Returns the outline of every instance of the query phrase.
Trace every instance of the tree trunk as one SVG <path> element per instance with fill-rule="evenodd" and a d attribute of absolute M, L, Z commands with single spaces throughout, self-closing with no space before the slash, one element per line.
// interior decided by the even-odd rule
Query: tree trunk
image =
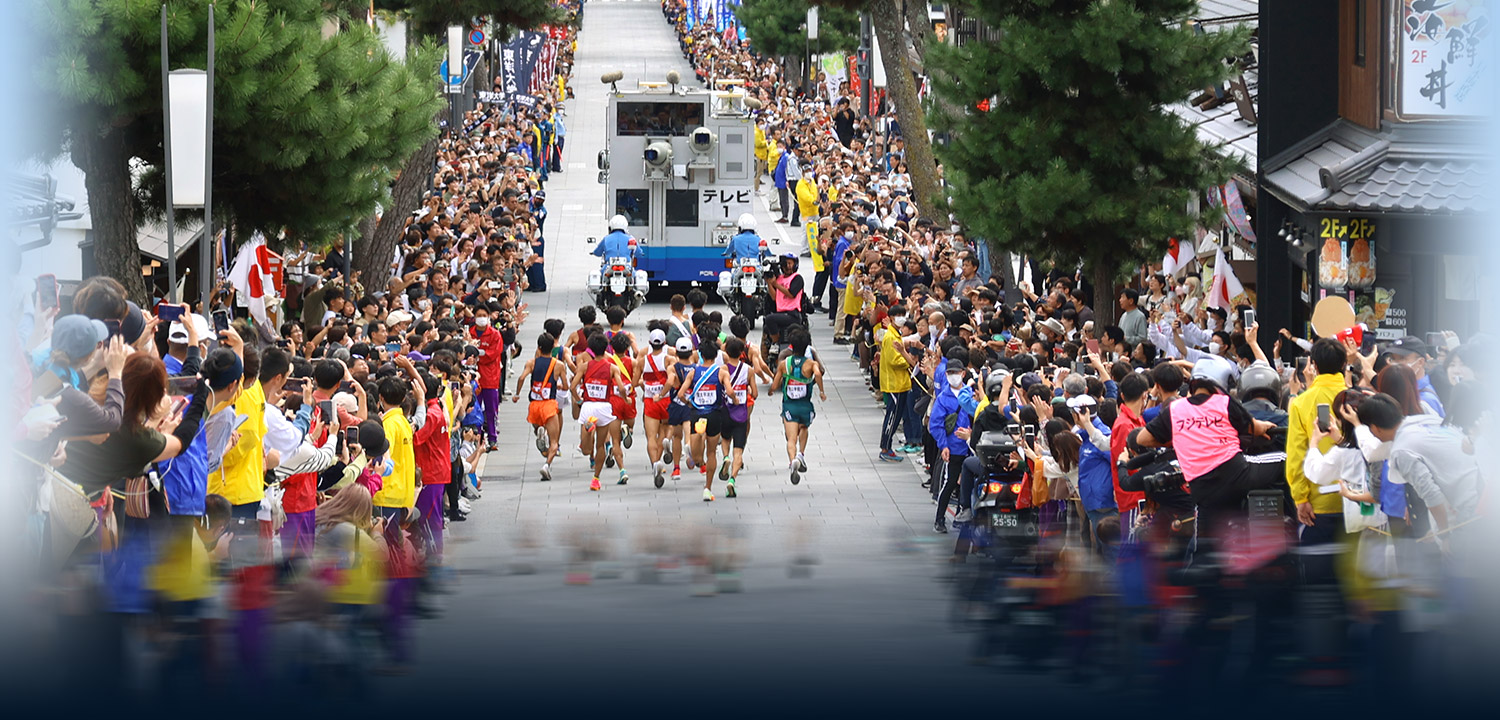
<path fill-rule="evenodd" d="M 428 187 L 440 137 L 435 135 L 414 152 L 407 160 L 393 186 L 389 205 L 385 207 L 380 221 L 369 236 L 361 234 L 358 251 L 354 257 L 353 269 L 362 272 L 362 283 L 369 292 L 384 290 L 391 275 L 390 264 L 406 220 L 420 204 L 422 192 Z"/>
<path fill-rule="evenodd" d="M 73 133 L 72 161 L 84 173 L 94 241 L 94 260 L 99 273 L 117 280 L 124 285 L 128 298 L 145 307 L 149 302 L 141 265 L 132 195 L 132 182 L 123 129 L 111 128 L 103 136 L 97 135 L 97 128 L 87 127 Z"/>
<path fill-rule="evenodd" d="M 1012 255 L 1009 251 L 999 250 L 992 243 L 989 255 L 991 275 L 1001 277 L 1004 288 L 1018 288 L 1016 274 Z M 984 243 L 988 240 L 979 240 Z"/>
<path fill-rule="evenodd" d="M 1106 262 L 1095 261 L 1090 270 L 1093 289 L 1092 305 L 1094 312 L 1095 336 L 1099 336 L 1105 326 L 1117 324 L 1117 309 L 1115 287 L 1116 274 L 1113 266 Z"/>
<path fill-rule="evenodd" d="M 925 215 L 937 221 L 943 220 L 946 214 L 938 215 L 936 208 L 946 207 L 938 180 L 936 164 L 926 126 L 924 111 L 918 98 L 903 32 L 904 18 L 897 0 L 874 0 L 869 6 L 872 26 L 881 48 L 881 58 L 887 79 L 887 91 L 896 111 L 906 146 L 906 159 L 912 182 L 915 202 Z"/>
<path fill-rule="evenodd" d="M 928 3 L 915 0 L 903 0 L 904 14 L 912 45 L 921 64 L 925 69 L 926 63 L 926 46 L 931 36 L 931 21 L 927 15 L 928 9 Z"/>

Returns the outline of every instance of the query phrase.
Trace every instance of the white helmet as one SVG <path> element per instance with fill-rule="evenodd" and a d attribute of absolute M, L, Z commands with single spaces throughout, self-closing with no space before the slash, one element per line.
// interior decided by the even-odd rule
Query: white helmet
<path fill-rule="evenodd" d="M 609 230 L 614 231 L 623 231 L 627 229 L 628 225 L 628 221 L 626 217 L 620 214 L 617 214 L 610 218 L 608 226 Z"/>
<path fill-rule="evenodd" d="M 738 217 L 737 226 L 740 231 L 755 231 L 757 227 L 757 221 L 751 213 L 744 213 Z"/>
<path fill-rule="evenodd" d="M 1227 393 L 1233 389 L 1234 367 L 1230 361 L 1222 357 L 1214 355 L 1205 355 L 1195 362 L 1191 374 L 1191 380 L 1206 380 L 1217 386 L 1219 390 Z"/>

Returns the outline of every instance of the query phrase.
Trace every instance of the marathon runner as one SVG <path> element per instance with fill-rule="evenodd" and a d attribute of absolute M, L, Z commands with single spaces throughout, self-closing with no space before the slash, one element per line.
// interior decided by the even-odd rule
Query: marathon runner
<path fill-rule="evenodd" d="M 585 437 L 593 440 L 592 449 L 587 446 L 587 439 L 579 450 L 592 457 L 593 476 L 589 489 L 596 491 L 601 489 L 600 478 L 611 442 L 615 447 L 616 459 L 620 461 L 618 445 L 620 429 L 619 419 L 615 417 L 611 403 L 611 395 L 626 390 L 626 380 L 617 364 L 606 357 L 608 343 L 602 332 L 597 332 L 588 338 L 589 350 L 594 357 L 586 364 L 584 371 L 575 376 L 570 390 L 580 405 L 580 419 Z M 625 484 L 629 477 L 621 465 L 619 484 Z"/>
<path fill-rule="evenodd" d="M 619 367 L 624 377 L 633 382 L 634 359 L 640 349 L 632 333 L 622 329 L 626 314 L 623 308 L 613 305 L 606 312 L 609 328 L 604 331 L 606 339 L 610 340 L 610 355 Z M 633 446 L 633 430 L 637 413 L 634 384 L 632 390 L 625 396 L 612 398 L 612 403 L 615 407 L 617 417 L 622 421 L 622 443 L 625 450 Z"/>
<path fill-rule="evenodd" d="M 827 400 L 823 382 L 823 372 L 810 347 L 810 337 L 804 330 L 791 332 L 789 348 L 778 361 L 771 390 L 782 390 L 782 417 L 785 433 L 791 484 L 799 484 L 801 473 L 807 471 L 805 454 L 811 422 L 816 415 L 808 386 L 816 382 L 821 402 Z"/>
<path fill-rule="evenodd" d="M 562 362 L 553 356 L 555 337 L 545 332 L 539 336 L 534 357 L 528 361 L 518 376 L 512 402 L 519 402 L 522 388 L 530 382 L 528 422 L 533 426 L 538 449 L 544 456 L 544 463 L 540 469 L 541 481 L 551 481 L 550 466 L 559 451 L 562 424 L 561 413 L 557 403 L 558 389 L 567 383 L 567 371 Z"/>
<path fill-rule="evenodd" d="M 650 351 L 637 354 L 631 382 L 641 388 L 644 407 L 643 426 L 647 436 L 647 454 L 652 467 L 654 484 L 658 488 L 662 487 L 668 462 L 664 457 L 665 441 L 668 429 L 670 399 L 667 388 L 669 376 L 677 360 L 665 350 L 666 336 L 664 329 L 657 327 L 650 331 L 648 338 Z"/>
<path fill-rule="evenodd" d="M 690 429 L 686 426 L 692 421 L 692 407 L 680 395 L 680 389 L 688 384 L 688 379 L 693 373 L 695 357 L 694 342 L 692 338 L 684 336 L 677 339 L 675 346 L 675 360 L 672 364 L 667 376 L 667 389 L 671 397 L 671 401 L 668 406 L 668 415 L 666 435 L 672 442 L 672 449 L 664 451 L 664 461 L 673 463 L 672 478 L 675 482 L 681 477 L 680 467 L 681 461 L 685 457 L 691 470 L 693 461 L 692 453 L 684 450 L 683 443 Z M 671 459 L 665 460 L 668 455 Z"/>
<path fill-rule="evenodd" d="M 684 382 L 677 395 L 680 399 L 690 404 L 693 422 L 693 445 L 701 444 L 701 449 L 693 448 L 692 453 L 702 452 L 703 457 L 693 457 L 705 476 L 703 500 L 709 502 L 715 500 L 711 488 L 714 473 L 711 469 L 717 465 L 718 439 L 721 433 L 724 416 L 723 408 L 726 391 L 731 385 L 728 371 L 716 361 L 719 350 L 717 342 L 706 338 L 699 343 L 699 364 L 693 367 L 691 377 Z"/>
<path fill-rule="evenodd" d="M 738 337 L 731 337 L 725 342 L 724 353 L 727 357 L 724 366 L 727 371 L 729 391 L 720 435 L 723 446 L 724 458 L 719 468 L 719 480 L 726 482 L 726 495 L 731 498 L 737 497 L 736 485 L 737 476 L 743 466 L 743 454 L 748 438 L 751 412 L 757 395 L 757 387 L 753 374 L 752 365 L 746 358 L 748 345 Z"/>

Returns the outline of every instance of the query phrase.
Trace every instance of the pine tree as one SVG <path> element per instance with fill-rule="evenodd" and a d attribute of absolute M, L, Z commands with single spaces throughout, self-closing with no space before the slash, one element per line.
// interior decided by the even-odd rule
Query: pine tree
<path fill-rule="evenodd" d="M 743 26 L 753 49 L 762 55 L 778 57 L 799 55 L 806 51 L 806 21 L 808 9 L 814 4 L 808 0 L 745 0 L 736 12 L 736 18 Z M 819 13 L 819 32 L 818 47 L 824 52 L 853 52 L 859 46 L 859 20 L 857 12 L 838 7 L 821 7 Z"/>
<path fill-rule="evenodd" d="M 230 221 L 240 239 L 259 229 L 273 238 L 284 229 L 294 238 L 320 239 L 350 226 L 382 200 L 390 170 L 436 132 L 431 119 L 441 105 L 428 69 L 436 64 L 436 48 L 420 48 L 406 64 L 391 58 L 369 27 L 352 22 L 327 39 L 322 34 L 329 9 L 317 0 L 218 0 L 216 7 L 216 63 L 214 149 L 215 220 L 221 226 Z M 136 246 L 137 218 L 163 212 L 159 3 L 136 0 L 58 0 L 32 5 L 27 21 L 51 40 L 35 68 L 35 80 L 50 96 L 63 123 L 44 155 L 71 151 L 73 162 L 84 171 L 94 227 L 96 262 L 102 272 L 123 282 L 133 297 L 145 299 Z M 168 4 L 169 49 L 174 67 L 203 67 L 206 56 L 207 0 L 175 0 Z M 139 184 L 133 181 L 131 164 L 145 163 Z"/>
<path fill-rule="evenodd" d="M 1195 0 L 1009 0 L 1005 2 L 968 2 L 966 10 L 990 25 L 1003 40 L 929 48 L 929 60 L 938 70 L 935 92 L 961 111 L 934 111 L 935 127 L 948 133 L 951 141 L 938 152 L 953 189 L 953 208 L 960 221 L 999 250 L 1023 253 L 1069 268 L 1080 262 L 1092 273 L 1096 314 L 1105 320 L 1113 317 L 1113 283 L 1123 271 L 1160 255 L 1169 236 L 1188 234 L 1195 221 L 1188 208 L 1196 193 L 1227 180 L 1237 164 L 1201 143 L 1192 129 L 1163 108 L 1225 78 L 1230 70 L 1223 60 L 1245 52 L 1248 32 L 1235 30 L 1198 34 L 1184 23 L 1198 9 Z"/>

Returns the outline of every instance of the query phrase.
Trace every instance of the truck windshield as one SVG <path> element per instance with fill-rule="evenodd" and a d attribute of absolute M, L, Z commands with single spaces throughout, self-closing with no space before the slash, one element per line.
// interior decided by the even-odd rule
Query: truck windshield
<path fill-rule="evenodd" d="M 685 136 L 703 123 L 703 107 L 701 103 L 647 102 L 620 102 L 617 106 L 617 136 L 644 136 L 648 135 Z"/>

